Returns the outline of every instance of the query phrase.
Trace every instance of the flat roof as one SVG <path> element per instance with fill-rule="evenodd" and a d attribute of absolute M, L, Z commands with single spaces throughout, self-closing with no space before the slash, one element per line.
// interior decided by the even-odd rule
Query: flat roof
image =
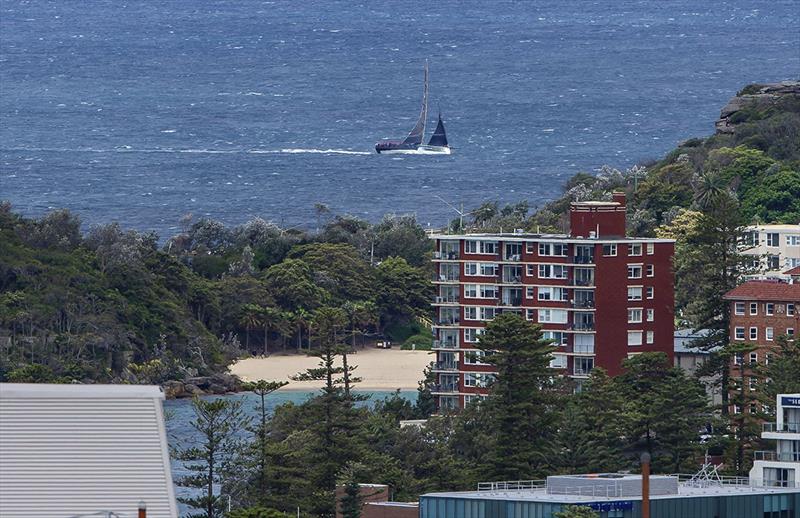
<path fill-rule="evenodd" d="M 0 399 L 72 399 L 76 398 L 97 399 L 110 399 L 131 398 L 164 399 L 164 394 L 161 387 L 153 385 L 122 385 L 100 384 L 44 384 L 22 383 L 0 383 Z"/>
<path fill-rule="evenodd" d="M 424 494 L 420 498 L 447 498 L 537 502 L 577 504 L 595 502 L 636 501 L 641 500 L 641 496 L 626 496 L 614 497 L 568 494 L 555 494 L 547 493 L 546 487 L 539 489 L 511 490 L 494 490 L 432 493 Z M 800 494 L 800 488 L 758 487 L 743 485 L 728 484 L 697 487 L 681 483 L 677 494 L 659 495 L 651 495 L 651 500 L 686 498 L 694 498 L 720 496 L 750 496 L 773 494 Z"/>
<path fill-rule="evenodd" d="M 514 241 L 541 240 L 564 240 L 577 243 L 611 243 L 625 241 L 637 241 L 659 243 L 674 243 L 675 239 L 619 236 L 621 237 L 610 237 L 588 238 L 573 236 L 566 234 L 517 233 L 480 233 L 458 234 L 449 234 L 433 233 L 428 235 L 431 239 L 454 240 L 468 239 Z"/>

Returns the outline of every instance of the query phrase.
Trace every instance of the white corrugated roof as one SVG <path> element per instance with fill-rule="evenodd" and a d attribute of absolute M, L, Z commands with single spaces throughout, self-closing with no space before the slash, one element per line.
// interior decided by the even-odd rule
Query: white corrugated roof
<path fill-rule="evenodd" d="M 139 501 L 147 503 L 147 518 L 176 518 L 177 512 L 171 476 L 161 401 L 164 397 L 159 387 L 146 386 L 0 384 L 0 514 L 3 518 L 64 517 L 108 511 L 131 517 L 136 516 Z"/>

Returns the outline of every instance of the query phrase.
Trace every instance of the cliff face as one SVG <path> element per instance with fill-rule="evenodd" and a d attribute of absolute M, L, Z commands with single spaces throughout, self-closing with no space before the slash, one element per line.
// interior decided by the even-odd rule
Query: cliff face
<path fill-rule="evenodd" d="M 737 96 L 733 97 L 721 111 L 720 117 L 715 124 L 717 133 L 733 133 L 736 125 L 741 122 L 749 119 L 749 112 L 756 111 L 764 111 L 779 104 L 789 98 L 800 102 L 800 81 L 785 81 L 780 83 L 764 84 L 755 84 L 745 87 Z"/>

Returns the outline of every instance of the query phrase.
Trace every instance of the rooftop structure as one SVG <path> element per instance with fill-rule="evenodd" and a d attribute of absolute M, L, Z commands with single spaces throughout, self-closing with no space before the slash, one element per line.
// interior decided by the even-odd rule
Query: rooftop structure
<path fill-rule="evenodd" d="M 125 517 L 137 516 L 140 501 L 146 504 L 148 518 L 177 518 L 177 509 L 172 482 L 162 408 L 163 393 L 157 386 L 9 384 L 0 384 L 0 514 L 3 518 L 64 517 L 112 512 Z"/>
<path fill-rule="evenodd" d="M 751 483 L 773 487 L 791 487 L 800 488 L 800 394 L 779 394 L 776 398 L 776 423 L 764 423 L 763 427 L 762 438 L 776 441 L 776 449 L 772 451 L 756 451 L 754 465 L 750 472 Z"/>
<path fill-rule="evenodd" d="M 519 481 L 486 483 L 480 484 L 477 491 L 454 492 L 425 494 L 420 497 L 420 518 L 508 518 L 547 517 L 569 505 L 587 506 L 600 513 L 601 518 L 638 518 L 641 514 L 641 475 L 613 473 L 548 477 L 546 481 Z M 730 518 L 795 517 L 800 509 L 800 488 L 771 488 L 749 483 L 748 478 L 688 475 L 656 475 L 650 477 L 650 511 L 652 517 Z"/>
<path fill-rule="evenodd" d="M 501 313 L 514 313 L 542 325 L 545 337 L 554 342 L 552 367 L 581 383 L 595 366 L 601 366 L 613 375 L 621 373 L 621 362 L 629 356 L 644 352 L 660 351 L 673 358 L 674 303 L 672 264 L 674 240 L 625 237 L 625 195 L 615 192 L 612 202 L 572 202 L 570 213 L 571 229 L 569 234 L 537 234 L 521 232 L 492 234 L 430 235 L 436 242 L 434 283 L 436 287 L 434 330 L 437 360 L 433 367 L 439 381 L 433 389 L 439 409 L 461 408 L 473 399 L 485 396 L 495 374 L 476 345 L 488 322 Z"/>

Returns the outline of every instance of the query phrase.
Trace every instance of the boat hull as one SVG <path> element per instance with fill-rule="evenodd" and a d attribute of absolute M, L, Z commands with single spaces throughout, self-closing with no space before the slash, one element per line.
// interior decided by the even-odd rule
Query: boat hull
<path fill-rule="evenodd" d="M 378 154 L 396 154 L 419 155 L 449 155 L 452 153 L 451 148 L 439 146 L 420 146 L 416 148 L 380 149 L 376 149 Z"/>

